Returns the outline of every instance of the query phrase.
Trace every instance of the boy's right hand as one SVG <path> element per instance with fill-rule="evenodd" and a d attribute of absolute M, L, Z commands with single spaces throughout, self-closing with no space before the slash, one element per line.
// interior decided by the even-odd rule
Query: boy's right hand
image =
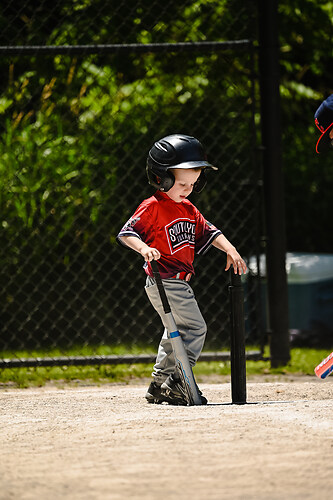
<path fill-rule="evenodd" d="M 160 259 L 161 255 L 159 251 L 155 248 L 152 248 L 148 246 L 146 246 L 140 250 L 140 252 L 146 262 L 148 261 L 149 262 L 153 260 L 157 260 Z"/>

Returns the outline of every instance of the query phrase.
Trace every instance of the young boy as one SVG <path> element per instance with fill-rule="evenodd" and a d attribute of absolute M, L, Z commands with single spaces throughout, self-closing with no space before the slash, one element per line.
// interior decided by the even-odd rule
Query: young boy
<path fill-rule="evenodd" d="M 149 183 L 158 190 L 153 196 L 143 201 L 118 234 L 118 241 L 141 254 L 144 259 L 144 269 L 147 275 L 145 289 L 151 303 L 160 316 L 164 325 L 164 313 L 151 267 L 150 262 L 156 260 L 177 326 L 180 333 L 192 367 L 194 366 L 203 348 L 207 329 L 189 282 L 194 272 L 193 262 L 195 254 L 205 254 L 211 245 L 227 254 L 226 271 L 232 265 L 235 273 L 246 272 L 246 264 L 237 251 L 218 228 L 207 221 L 199 211 L 187 198 L 193 191 L 200 192 L 206 184 L 205 169 L 218 169 L 208 163 L 201 143 L 193 137 L 175 134 L 163 138 L 155 143 L 149 152 L 146 169 Z M 165 329 L 159 347 L 153 374 L 153 379 L 147 391 L 146 398 L 148 402 L 158 404 L 164 402 L 177 405 L 187 405 L 176 369 L 172 346 Z M 208 402 L 200 393 L 203 405 Z"/>

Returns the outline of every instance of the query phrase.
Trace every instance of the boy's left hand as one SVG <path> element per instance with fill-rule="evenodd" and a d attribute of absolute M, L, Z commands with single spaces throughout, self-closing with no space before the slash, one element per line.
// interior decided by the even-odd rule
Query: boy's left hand
<path fill-rule="evenodd" d="M 236 249 L 232 249 L 231 251 L 227 252 L 227 262 L 225 270 L 229 270 L 230 266 L 233 266 L 235 275 L 236 274 L 241 274 L 246 272 L 247 268 L 246 264 L 245 262 L 237 251 Z"/>

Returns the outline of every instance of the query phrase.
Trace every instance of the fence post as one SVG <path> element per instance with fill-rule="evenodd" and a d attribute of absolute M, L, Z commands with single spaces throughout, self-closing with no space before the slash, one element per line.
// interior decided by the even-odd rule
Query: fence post
<path fill-rule="evenodd" d="M 246 366 L 245 343 L 244 303 L 244 293 L 240 275 L 236 274 L 231 269 L 230 273 L 231 277 L 231 283 L 229 287 L 231 331 L 230 335 L 231 341 L 230 349 L 231 361 L 231 381 L 232 403 L 237 404 L 246 404 Z"/>
<path fill-rule="evenodd" d="M 259 58 L 261 109 L 261 122 L 263 154 L 264 188 L 266 229 L 267 239 L 266 260 L 267 286 L 269 309 L 269 325 L 271 333 L 270 344 L 271 366 L 276 367 L 287 364 L 290 358 L 288 318 L 288 297 L 287 278 L 285 265 L 286 247 L 284 196 L 283 175 L 282 171 L 280 101 L 279 84 L 279 54 L 278 31 L 278 1 L 258 0 L 259 28 Z"/>

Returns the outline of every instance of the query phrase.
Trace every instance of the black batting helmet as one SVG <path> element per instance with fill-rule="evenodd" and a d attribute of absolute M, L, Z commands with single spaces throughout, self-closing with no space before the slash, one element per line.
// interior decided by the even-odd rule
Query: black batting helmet
<path fill-rule="evenodd" d="M 146 170 L 148 178 L 149 184 L 162 191 L 166 192 L 173 186 L 175 179 L 172 173 L 172 169 L 178 168 L 183 169 L 198 168 L 202 169 L 201 173 L 193 188 L 194 192 L 201 192 L 206 185 L 205 168 L 216 170 L 218 169 L 208 162 L 202 145 L 196 138 L 190 136 L 179 134 L 173 134 L 165 137 L 154 143 L 148 154 Z"/>

